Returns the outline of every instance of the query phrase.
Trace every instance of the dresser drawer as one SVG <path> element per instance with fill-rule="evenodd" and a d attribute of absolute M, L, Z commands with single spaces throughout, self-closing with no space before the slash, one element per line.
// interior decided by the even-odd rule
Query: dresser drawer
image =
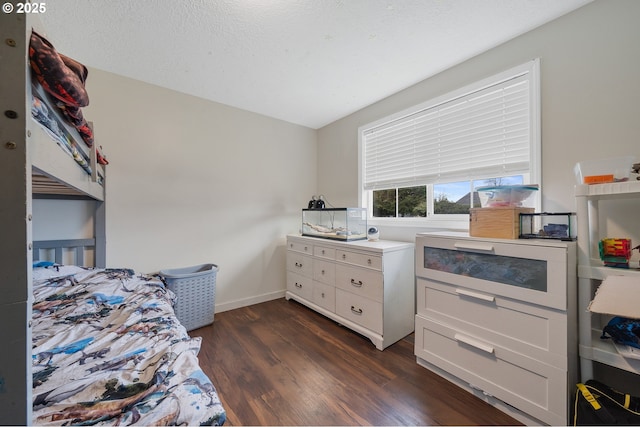
<path fill-rule="evenodd" d="M 336 313 L 344 318 L 382 335 L 383 329 L 382 306 L 381 303 L 347 292 L 341 289 L 336 288 Z"/>
<path fill-rule="evenodd" d="M 416 315 L 415 350 L 416 356 L 454 375 L 473 386 L 551 425 L 566 425 L 567 379 L 566 371 L 548 365 L 519 353 L 514 352 L 478 338 Z"/>
<path fill-rule="evenodd" d="M 567 350 L 567 320 L 566 315 L 558 311 L 458 286 L 450 285 L 430 280 L 417 278 L 417 312 L 422 316 L 497 344 L 509 349 L 565 370 L 568 365 L 566 354 Z"/>
<path fill-rule="evenodd" d="M 289 271 L 287 274 L 287 290 L 299 296 L 308 300 L 312 300 L 313 296 L 313 282 L 310 277 L 306 277 L 297 273 Z"/>
<path fill-rule="evenodd" d="M 313 245 L 312 245 L 308 243 L 291 240 L 292 241 L 288 241 L 288 245 L 287 246 L 288 250 L 299 252 L 311 255 L 313 254 Z"/>
<path fill-rule="evenodd" d="M 310 256 L 306 256 L 300 253 L 292 251 L 287 251 L 287 270 L 301 274 L 308 277 L 312 277 L 313 271 L 313 260 Z"/>
<path fill-rule="evenodd" d="M 318 259 L 313 259 L 313 276 L 314 280 L 333 286 L 335 283 L 335 263 L 330 261 L 326 261 Z"/>
<path fill-rule="evenodd" d="M 375 255 L 349 251 L 338 249 L 336 252 L 336 260 L 350 264 L 362 267 L 369 268 L 381 271 L 382 269 L 382 257 Z"/>
<path fill-rule="evenodd" d="M 420 235 L 416 240 L 416 275 L 422 277 L 524 301 L 565 311 L 567 310 L 567 278 L 569 273 L 568 250 L 565 242 L 541 242 L 530 240 L 527 245 L 518 241 L 447 237 Z"/>
<path fill-rule="evenodd" d="M 339 264 L 335 266 L 336 270 L 335 275 L 335 285 L 337 287 L 360 296 L 363 296 L 379 302 L 383 302 L 383 276 L 381 272 Z"/>
<path fill-rule="evenodd" d="M 313 282 L 313 302 L 318 305 L 332 312 L 335 312 L 335 287 L 323 283 L 317 282 Z"/>
<path fill-rule="evenodd" d="M 327 247 L 314 245 L 313 253 L 315 257 L 327 259 L 334 260 L 336 255 L 336 249 L 334 248 Z"/>

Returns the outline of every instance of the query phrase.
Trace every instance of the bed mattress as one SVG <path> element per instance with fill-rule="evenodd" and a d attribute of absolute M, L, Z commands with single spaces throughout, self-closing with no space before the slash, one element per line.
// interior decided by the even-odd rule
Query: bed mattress
<path fill-rule="evenodd" d="M 157 277 L 138 274 L 128 269 L 88 269 L 72 266 L 57 266 L 33 269 L 33 326 L 32 330 L 33 425 L 131 425 L 222 425 L 226 418 L 225 411 L 213 384 L 200 367 L 197 357 L 202 338 L 191 338 L 177 319 L 173 307 L 175 296 Z"/>

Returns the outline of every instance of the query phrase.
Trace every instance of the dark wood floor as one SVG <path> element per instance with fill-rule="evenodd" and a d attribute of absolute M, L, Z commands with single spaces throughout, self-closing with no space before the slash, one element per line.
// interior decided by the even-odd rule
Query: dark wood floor
<path fill-rule="evenodd" d="M 413 334 L 382 351 L 377 350 L 369 340 L 349 330 L 295 302 L 280 299 L 216 314 L 214 324 L 191 332 L 191 336 L 200 336 L 204 339 L 199 357 L 202 368 L 213 381 L 227 411 L 227 425 L 510 425 L 522 424 L 417 364 L 413 351 Z"/>

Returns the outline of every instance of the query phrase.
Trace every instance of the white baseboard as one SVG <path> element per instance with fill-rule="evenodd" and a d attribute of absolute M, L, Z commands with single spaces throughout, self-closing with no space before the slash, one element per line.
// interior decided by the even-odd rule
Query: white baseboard
<path fill-rule="evenodd" d="M 215 312 L 217 313 L 231 310 L 252 305 L 273 300 L 281 298 L 284 298 L 286 290 L 277 291 L 248 298 L 237 300 L 215 305 Z"/>

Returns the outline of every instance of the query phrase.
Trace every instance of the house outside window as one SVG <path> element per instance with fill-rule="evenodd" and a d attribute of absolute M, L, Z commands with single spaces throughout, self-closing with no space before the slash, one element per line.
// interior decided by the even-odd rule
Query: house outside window
<path fill-rule="evenodd" d="M 481 207 L 476 188 L 489 185 L 536 184 L 540 178 L 540 152 L 539 59 L 527 63 L 391 116 L 359 128 L 359 167 L 361 206 L 368 208 L 369 222 L 433 226 L 464 229 L 468 228 L 470 208 Z M 538 209 L 540 197 L 538 193 L 536 203 Z"/>

